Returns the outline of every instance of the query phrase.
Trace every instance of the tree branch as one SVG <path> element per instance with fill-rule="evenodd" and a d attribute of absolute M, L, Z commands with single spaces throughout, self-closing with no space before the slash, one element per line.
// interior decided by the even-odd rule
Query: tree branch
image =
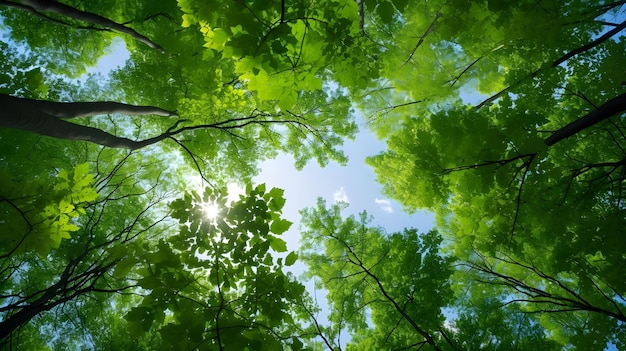
<path fill-rule="evenodd" d="M 366 0 L 356 0 L 358 8 L 359 20 L 359 28 L 362 34 L 365 35 L 364 24 L 365 13 L 364 8 L 364 1 Z"/>
<path fill-rule="evenodd" d="M 111 20 L 107 18 L 93 13 L 80 10 L 71 6 L 52 0 L 21 0 L 21 5 L 10 1 L 0 1 L 0 5 L 8 6 L 27 11 L 48 20 L 50 17 L 40 15 L 39 10 L 49 12 L 107 28 L 129 35 L 134 39 L 143 43 L 154 49 L 164 52 L 162 48 L 145 36 L 139 33 L 133 29 Z M 60 24 L 65 22 L 54 20 L 53 23 Z"/>
<path fill-rule="evenodd" d="M 512 84 L 495 94 L 485 100 L 475 107 L 478 109 L 487 105 L 499 98 L 507 92 L 529 78 L 533 78 L 543 71 L 557 66 L 571 58 L 579 54 L 589 50 L 601 44 L 613 36 L 619 33 L 626 28 L 626 20 L 611 30 L 596 39 L 565 54 L 553 62 L 548 66 L 544 66 L 528 74 L 517 80 Z"/>
<path fill-rule="evenodd" d="M 459 166 L 442 170 L 441 174 L 443 175 L 448 174 L 454 172 L 466 170 L 473 169 L 486 166 L 496 165 L 500 167 L 517 160 L 528 158 L 528 157 L 532 158 L 537 155 L 533 153 L 531 154 L 521 154 L 517 156 L 507 159 L 503 160 L 491 161 L 485 161 L 480 163 L 468 165 Z"/>
<path fill-rule="evenodd" d="M 543 280 L 553 283 L 553 285 L 561 291 L 553 293 L 548 291 L 544 288 L 535 287 L 523 281 L 495 270 L 495 264 L 489 264 L 487 258 L 475 251 L 482 261 L 482 263 L 468 262 L 467 266 L 489 276 L 489 280 L 484 282 L 508 287 L 528 297 L 529 298 L 518 299 L 514 298 L 506 304 L 519 302 L 523 302 L 539 304 L 551 304 L 559 307 L 559 308 L 547 311 L 541 310 L 545 312 L 556 312 L 575 311 L 579 310 L 600 313 L 618 320 L 624 322 L 626 321 L 626 317 L 618 307 L 616 312 L 592 304 L 579 293 L 567 286 L 556 277 L 550 276 L 532 264 L 525 264 L 510 258 L 496 257 L 490 257 L 498 262 L 509 264 L 523 269 Z M 594 285 L 604 298 L 608 299 L 608 297 L 594 281 Z M 613 300 L 612 306 L 617 307 Z"/>
<path fill-rule="evenodd" d="M 546 145 L 551 146 L 566 138 L 567 138 L 602 121 L 626 110 L 626 93 L 623 93 L 608 101 L 596 109 L 561 128 L 550 135 L 544 142 Z"/>
<path fill-rule="evenodd" d="M 420 327 L 404 310 L 393 297 L 391 297 L 382 284 L 378 277 L 369 270 L 359 258 L 350 246 L 343 240 L 332 233 L 329 232 L 329 236 L 338 241 L 346 248 L 354 260 L 350 259 L 351 263 L 359 267 L 374 281 L 378 288 L 388 302 L 389 301 L 393 305 L 395 310 L 412 326 L 415 331 L 423 337 L 427 343 L 431 345 L 434 350 L 441 351 L 434 339 L 428 332 Z"/>
<path fill-rule="evenodd" d="M 421 45 L 424 41 L 427 36 L 434 30 L 437 19 L 442 16 L 441 12 L 438 11 L 435 16 L 435 17 L 428 28 L 426 30 L 419 39 L 418 43 L 416 45 L 408 57 L 403 64 L 403 65 L 407 63 L 411 60 L 414 55 L 416 51 Z"/>

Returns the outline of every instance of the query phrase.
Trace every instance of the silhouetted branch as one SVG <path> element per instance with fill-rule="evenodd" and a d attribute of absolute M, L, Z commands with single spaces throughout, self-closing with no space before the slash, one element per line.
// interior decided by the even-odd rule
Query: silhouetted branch
<path fill-rule="evenodd" d="M 441 12 L 438 11 L 435 16 L 435 17 L 428 28 L 426 30 L 419 39 L 418 42 L 411 52 L 409 56 L 405 61 L 403 65 L 407 63 L 411 60 L 414 55 L 416 51 L 421 45 L 424 41 L 427 36 L 434 30 L 436 21 L 438 20 L 438 18 L 442 16 Z"/>
<path fill-rule="evenodd" d="M 579 118 L 556 131 L 544 141 L 546 145 L 551 146 L 562 140 L 578 133 L 583 130 L 588 128 L 602 121 L 626 110 L 626 93 L 623 93 L 605 103 L 591 112 Z"/>
<path fill-rule="evenodd" d="M 41 13 L 40 10 L 53 13 L 77 20 L 101 26 L 105 28 L 129 35 L 134 39 L 143 43 L 154 49 L 164 52 L 164 50 L 158 45 L 145 36 L 131 28 L 94 13 L 83 11 L 68 5 L 52 0 L 23 0 L 19 3 L 2 0 L 0 5 L 17 8 L 31 13 L 37 16 L 56 24 L 70 25 L 66 22 L 54 19 Z M 92 29 L 84 27 L 79 29 Z"/>
<path fill-rule="evenodd" d="M 512 84 L 488 98 L 475 107 L 479 109 L 491 103 L 524 81 L 534 77 L 545 70 L 556 67 L 562 63 L 575 56 L 591 49 L 601 44 L 613 36 L 619 33 L 626 28 L 626 20 L 614 28 L 591 42 L 570 51 L 553 62 L 548 66 L 544 66 L 528 74 L 517 80 Z"/>

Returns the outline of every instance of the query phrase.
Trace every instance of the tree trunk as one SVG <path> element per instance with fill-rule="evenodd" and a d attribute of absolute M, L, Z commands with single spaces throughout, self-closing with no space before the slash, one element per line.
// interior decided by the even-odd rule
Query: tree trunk
<path fill-rule="evenodd" d="M 26 324 L 39 313 L 47 311 L 65 301 L 63 300 L 46 305 L 57 292 L 58 285 L 56 284 L 46 291 L 43 296 L 27 306 L 24 307 L 4 320 L 0 322 L 0 346 L 2 346 L 4 339 L 10 335 L 13 331 Z"/>
<path fill-rule="evenodd" d="M 78 102 L 62 103 L 13 97 L 5 94 L 0 94 L 0 128 L 10 128 L 19 129 L 62 139 L 89 141 L 101 145 L 114 148 L 136 149 L 145 145 L 141 142 L 137 142 L 123 137 L 116 136 L 96 128 L 75 124 L 62 119 L 88 116 L 100 114 L 118 113 L 130 115 L 140 115 L 153 114 L 163 116 L 177 116 L 176 113 L 155 107 L 130 105 L 114 102 Z"/>
<path fill-rule="evenodd" d="M 97 247 L 92 247 L 70 262 L 67 266 L 57 282 L 45 289 L 41 295 L 33 301 L 26 305 L 15 308 L 16 312 L 8 315 L 9 316 L 0 322 L 0 349 L 4 344 L 8 336 L 14 331 L 30 322 L 35 317 L 41 313 L 48 311 L 77 297 L 88 293 L 92 291 L 95 283 L 107 271 L 114 265 L 99 266 L 76 275 L 72 276 L 81 260 L 86 256 L 89 251 Z"/>
<path fill-rule="evenodd" d="M 152 48 L 162 52 L 164 51 L 160 46 L 131 28 L 96 14 L 79 10 L 68 5 L 52 0 L 22 0 L 18 3 L 10 1 L 1 1 L 0 5 L 13 7 L 28 11 L 38 15 L 38 10 L 50 12 L 85 22 L 97 25 L 117 31 L 128 35 Z"/>
<path fill-rule="evenodd" d="M 624 93 L 608 101 L 598 108 L 561 128 L 548 137 L 545 141 L 545 144 L 549 146 L 553 145 L 560 141 L 594 125 L 601 121 L 626 110 L 626 93 Z"/>

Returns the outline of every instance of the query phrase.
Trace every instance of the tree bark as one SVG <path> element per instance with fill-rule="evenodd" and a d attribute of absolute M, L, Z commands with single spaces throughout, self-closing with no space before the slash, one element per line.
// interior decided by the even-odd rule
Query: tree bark
<path fill-rule="evenodd" d="M 94 284 L 109 270 L 114 266 L 115 261 L 104 265 L 94 267 L 74 276 L 74 274 L 78 266 L 91 250 L 98 248 L 98 246 L 94 246 L 84 251 L 76 258 L 71 261 L 65 268 L 58 281 L 41 292 L 42 294 L 34 300 L 26 305 L 20 306 L 14 306 L 16 311 L 0 322 L 0 347 L 4 346 L 3 344 L 8 336 L 14 331 L 30 322 L 35 317 L 43 312 L 49 311 L 55 307 L 63 304 L 79 296 L 87 294 L 93 291 L 104 291 L 95 289 Z"/>
<path fill-rule="evenodd" d="M 39 14 L 38 10 L 45 11 L 53 13 L 107 28 L 129 35 L 134 39 L 143 43 L 154 49 L 158 50 L 162 52 L 165 51 L 158 45 L 145 36 L 139 33 L 133 29 L 102 16 L 92 13 L 80 10 L 65 4 L 52 0 L 21 0 L 19 3 L 10 1 L 0 1 L 0 5 L 8 6 L 17 8 L 37 14 Z"/>
<path fill-rule="evenodd" d="M 64 118 L 74 118 L 101 114 L 118 113 L 130 115 L 142 115 L 151 114 L 163 116 L 177 116 L 176 113 L 155 107 L 147 106 L 137 106 L 113 102 L 72 102 L 68 103 L 54 102 L 13 97 L 5 94 L 0 94 L 0 128 L 11 128 L 24 130 L 43 135 L 64 139 L 89 141 L 101 145 L 114 148 L 125 148 L 133 150 L 145 146 L 145 142 L 139 142 L 116 136 L 96 128 L 75 124 L 64 120 Z"/>
<path fill-rule="evenodd" d="M 544 141 L 546 145 L 551 146 L 562 140 L 596 124 L 601 121 L 626 110 L 626 93 L 624 93 L 608 101 L 600 107 L 559 129 L 551 135 Z"/>
<path fill-rule="evenodd" d="M 63 299 L 48 304 L 53 297 L 58 294 L 59 282 L 48 289 L 46 291 L 41 297 L 32 303 L 24 307 L 4 320 L 0 322 L 0 347 L 6 337 L 7 337 L 15 330 L 29 322 L 34 317 L 42 312 L 48 311 L 54 307 L 66 301 Z"/>

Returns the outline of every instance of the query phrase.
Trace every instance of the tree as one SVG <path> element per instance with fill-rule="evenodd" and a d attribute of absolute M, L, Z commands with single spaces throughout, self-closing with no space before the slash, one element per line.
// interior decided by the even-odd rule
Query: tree
<path fill-rule="evenodd" d="M 341 332 L 345 329 L 349 330 L 352 337 L 346 349 L 410 348 L 427 345 L 434 350 L 440 350 L 440 332 L 444 319 L 441 308 L 446 305 L 452 294 L 448 282 L 451 273 L 450 260 L 439 255 L 438 248 L 441 238 L 434 232 L 419 237 L 415 229 L 386 236 L 377 228 L 367 227 L 368 218 L 365 212 L 357 219 L 353 217 L 341 218 L 341 205 L 334 205 L 328 210 L 324 201 L 320 199 L 316 208 L 303 211 L 303 224 L 306 228 L 303 233 L 302 258 L 309 267 L 308 276 L 319 278 L 319 287 L 327 289 L 330 308 L 329 320 L 337 327 L 328 337 L 327 348 L 341 347 Z"/>
<path fill-rule="evenodd" d="M 552 340 L 535 315 L 522 313 L 512 304 L 506 302 L 512 298 L 499 284 L 485 284 L 454 257 L 444 253 L 443 238 L 435 231 L 420 233 L 413 228 L 396 233 L 385 233 L 384 229 L 370 226 L 370 219 L 365 212 L 357 216 L 342 217 L 343 204 L 335 204 L 327 208 L 324 200 L 319 200 L 317 207 L 303 210 L 303 239 L 300 257 L 309 267 L 306 277 L 315 279 L 317 287 L 326 289 L 329 308 L 328 324 L 321 323 L 312 312 L 313 324 L 310 328 L 320 336 L 329 350 L 405 350 L 412 349 L 435 350 L 524 350 L 532 345 L 543 350 L 559 350 L 562 346 Z M 347 330 L 349 338 L 341 337 Z M 607 341 L 598 340 L 596 345 Z"/>
<path fill-rule="evenodd" d="M 294 321 L 289 312 L 289 304 L 301 303 L 304 287 L 281 269 L 285 265 L 292 265 L 297 257 L 293 252 L 279 259 L 273 255 L 286 251 L 286 243 L 278 236 L 288 229 L 291 223 L 281 218 L 280 213 L 285 201 L 279 188 L 265 192 L 264 186 L 251 187 L 228 207 L 225 190 L 214 191 L 207 189 L 203 195 L 189 194 L 171 203 L 171 217 L 166 213 L 157 221 L 153 220 L 155 208 L 163 199 L 152 188 L 140 193 L 140 182 L 111 174 L 101 182 L 102 198 L 88 206 L 84 225 L 69 239 L 62 242 L 53 254 L 35 255 L 30 251 L 3 257 L 3 302 L 0 341 L 18 348 L 35 333 L 50 322 L 45 318 L 32 321 L 34 317 L 49 311 L 59 314 L 59 307 L 82 312 L 60 314 L 67 324 L 67 335 L 74 335 L 77 342 L 88 343 L 98 338 L 100 327 L 92 324 L 95 318 L 125 317 L 130 334 L 176 349 L 240 349 L 262 345 L 303 344 L 291 334 Z M 207 203 L 213 203 L 221 208 L 218 217 L 209 219 L 203 209 Z M 120 185 L 136 187 L 136 194 L 118 197 Z M 172 218 L 180 222 L 179 233 L 170 233 Z M 100 311 L 93 316 L 83 314 L 96 305 Z M 135 209 L 135 218 L 128 213 L 131 202 Z M 120 210 L 125 212 L 124 222 L 118 221 Z M 57 347 L 67 342 L 62 339 L 52 342 Z M 75 328 L 91 324 L 95 329 Z M 148 202 L 143 202 L 151 192 L 154 197 Z M 28 324 L 25 335 L 19 329 Z"/>
<path fill-rule="evenodd" d="M 620 343 L 619 330 L 624 291 L 621 258 L 624 248 L 620 239 L 623 233 L 624 115 L 623 71 L 617 68 L 624 55 L 623 24 L 618 21 L 623 2 L 591 4 L 585 2 L 563 3 L 558 1 L 538 4 L 529 2 L 501 5 L 490 2 L 472 2 L 464 16 L 446 17 L 466 5 L 460 3 L 432 4 L 435 26 L 412 53 L 401 46 L 387 53 L 397 61 L 410 57 L 397 73 L 389 71 L 389 85 L 395 88 L 378 91 L 363 105 L 379 117 L 372 121 L 380 134 L 387 137 L 388 150 L 369 159 L 387 193 L 401 202 L 410 210 L 429 209 L 436 212 L 440 229 L 445 238 L 454 241 L 455 254 L 482 272 L 478 279 L 504 285 L 504 293 L 519 297 L 522 312 L 542 314 L 540 321 L 564 347 L 581 347 L 603 348 L 609 343 Z M 462 96 L 458 85 L 477 87 L 482 96 Z M 575 303 L 563 305 L 559 298 L 578 296 Z M 411 62 L 421 66 L 417 74 L 410 74 Z M 581 336 L 582 325 L 586 325 L 591 336 Z M 593 306 L 581 313 L 578 303 Z M 417 79 L 427 71 L 429 79 Z M 423 89 L 423 84 L 430 84 L 434 89 Z M 478 100 L 475 106 L 468 105 L 471 100 Z"/>
<path fill-rule="evenodd" d="M 282 348 L 296 342 L 292 337 L 294 318 L 289 314 L 290 305 L 301 300 L 304 287 L 284 271 L 282 267 L 294 264 L 297 256 L 292 252 L 283 258 L 275 257 L 276 253 L 287 252 L 286 243 L 279 237 L 292 223 L 279 217 L 285 201 L 281 190 L 275 188 L 266 193 L 264 184 L 254 188 L 249 186 L 245 194 L 227 206 L 227 195 L 224 190 L 214 191 L 207 188 L 203 195 L 193 193 L 171 202 L 172 217 L 180 223 L 180 234 L 162 238 L 152 247 L 142 243 L 131 247 L 127 257 L 116 269 L 122 277 L 131 268 L 139 286 L 146 292 L 138 306 L 132 308 L 125 317 L 133 334 L 149 331 L 152 325 L 157 328 L 165 343 L 173 349 L 225 350 L 232 349 Z M 215 218 L 209 218 L 201 211 L 208 202 L 221 209 Z"/>
<path fill-rule="evenodd" d="M 462 1 L 350 0 L 279 2 L 181 0 L 177 2 L 65 2 L 39 1 L 1 1 L 0 98 L 5 109 L 0 114 L 0 221 L 9 233 L 0 245 L 1 319 L 7 348 L 95 348 L 114 336 L 117 348 L 176 349 L 281 349 L 346 348 L 515 349 L 595 349 L 624 344 L 623 188 L 626 147 L 624 139 L 624 2 L 550 1 Z M 233 179 L 243 184 L 255 174 L 258 162 L 285 151 L 293 155 L 299 168 L 314 157 L 318 162 L 345 161 L 339 145 L 356 132 L 353 107 L 362 108 L 370 128 L 387 141 L 388 150 L 369 159 L 387 193 L 409 209 L 426 208 L 437 213 L 438 231 L 421 234 L 411 229 L 387 235 L 382 229 L 369 227 L 366 217 L 342 219 L 338 208 L 305 210 L 305 250 L 301 253 L 330 295 L 329 324 L 316 316 L 318 308 L 285 268 L 297 260 L 278 236 L 290 225 L 279 216 L 284 203 L 281 191 L 249 186 L 245 195 L 228 206 L 223 186 Z M 106 52 L 125 46 L 129 59 L 110 73 L 87 73 Z M 204 218 L 201 209 L 216 200 L 222 207 L 223 217 Z M 203 190 L 190 189 L 189 173 L 199 174 Z M 39 334 L 66 335 L 77 341 L 73 343 Z M 110 335 L 96 326 L 113 322 Z M 129 331 L 138 343 L 117 333 Z M 347 329 L 351 340 L 340 339 Z"/>
<path fill-rule="evenodd" d="M 3 243 L 3 279 L 2 338 L 5 347 L 64 348 L 95 344 L 107 338 L 92 329 L 98 322 L 126 316 L 126 321 L 113 330 L 131 330 L 148 347 L 198 347 L 215 349 L 285 345 L 298 350 L 302 345 L 289 322 L 288 305 L 303 298 L 303 288 L 281 269 L 295 261 L 295 253 L 276 259 L 270 251 L 285 252 L 285 243 L 278 237 L 290 224 L 278 217 L 285 200 L 279 190 L 248 189 L 252 196 L 232 205 L 230 216 L 211 223 L 200 217 L 199 195 L 187 196 L 172 206 L 173 214 L 180 222 L 185 239 L 169 226 L 168 211 L 158 204 L 183 188 L 189 169 L 162 156 L 173 147 L 159 144 L 151 150 L 133 151 L 165 139 L 186 156 L 208 184 L 228 182 L 219 174 L 241 175 L 244 180 L 253 176 L 256 163 L 282 149 L 293 151 L 300 166 L 313 156 L 323 163 L 344 157 L 335 147 L 343 141 L 340 136 L 353 134 L 357 128 L 348 116 L 351 102 L 338 91 L 321 90 L 321 86 L 296 93 L 297 101 L 278 105 L 282 93 L 260 97 L 233 73 L 236 61 L 202 48 L 204 41 L 197 28 L 180 31 L 180 14 L 174 3 L 147 7 L 137 4 L 124 9 L 105 2 L 72 6 L 51 1 L 25 4 L 2 1 L 2 25 L 10 36 L 3 46 L 2 102 L 7 108 L 2 116 L 2 126 L 58 137 L 55 141 L 15 130 L 2 130 L 0 140 L 6 147 L 1 162 L 8 171 L 2 178 L 2 221 L 9 224 L 15 238 Z M 165 55 L 127 41 L 133 60 L 106 80 L 92 74 L 85 82 L 74 81 L 106 51 L 114 36 L 90 24 L 102 25 L 127 33 L 130 21 L 136 32 L 163 44 Z M 175 109 L 186 120 L 120 119 L 115 114 L 153 114 L 176 118 Z M 64 336 L 76 338 L 73 346 L 62 338 L 40 338 L 39 333 L 52 327 Z M 211 197 L 225 205 L 224 191 L 206 191 L 204 201 Z M 58 14 L 69 15 L 66 19 L 42 12 L 42 3 Z M 98 145 L 131 149 L 127 151 L 102 149 Z M 209 233 L 220 234 L 204 241 L 195 240 Z M 33 12 L 41 21 L 33 31 Z M 73 123 L 64 119 L 90 115 Z M 94 141 L 94 145 L 78 144 L 74 140 Z M 221 131 L 217 136 L 205 131 L 217 128 Z M 243 339 L 228 337 L 234 333 L 245 335 Z M 85 27 L 74 19 L 92 22 Z M 29 150 L 41 151 L 33 157 Z M 142 103 L 118 103 L 110 100 Z"/>
<path fill-rule="evenodd" d="M 200 158 L 211 164 L 211 158 L 218 157 L 226 159 L 243 149 L 254 147 L 256 160 L 249 159 L 239 163 L 245 168 L 252 169 L 252 163 L 274 154 L 277 149 L 294 152 L 300 167 L 313 156 L 324 164 L 330 159 L 344 160 L 342 154 L 334 147 L 342 141 L 341 136 L 349 136 L 355 132 L 357 126 L 349 119 L 331 117 L 348 114 L 349 102 L 338 93 L 328 94 L 319 87 L 305 91 L 288 105 L 281 104 L 281 108 L 276 111 L 276 102 L 283 93 L 260 96 L 248 88 L 249 82 L 241 80 L 236 76 L 222 80 L 222 73 L 234 75 L 236 60 L 223 58 L 211 49 L 204 49 L 203 60 L 197 60 L 196 56 L 203 43 L 201 32 L 191 28 L 182 32 L 174 30 L 180 25 L 178 8 L 170 5 L 162 8 L 134 8 L 128 13 L 149 18 L 137 25 L 145 28 L 145 33 L 162 41 L 169 57 L 138 47 L 131 52 L 133 65 L 120 71 L 119 81 L 112 84 L 126 93 L 122 95 L 124 100 L 157 101 L 154 105 L 168 104 L 167 109 L 130 107 L 126 104 L 94 103 L 62 103 L 3 96 L 3 100 L 9 107 L 2 116 L 2 126 L 23 129 L 62 138 L 92 141 L 110 147 L 140 148 L 168 139 L 197 164 Z M 56 112 L 63 110 L 62 116 L 75 117 L 74 109 L 80 105 L 82 115 L 127 112 L 131 109 L 136 113 L 149 113 L 168 116 L 180 115 L 182 119 L 170 122 L 150 120 L 140 124 L 148 131 L 153 131 L 152 135 L 137 142 L 101 130 L 73 124 L 41 114 L 41 109 L 44 105 Z M 70 43 L 84 40 L 73 27 L 58 26 L 56 22 L 45 21 L 41 24 L 54 32 L 64 31 Z M 24 39 L 16 36 L 24 18 L 21 13 L 9 13 L 6 22 L 11 24 L 11 33 L 17 42 Z M 54 73 L 68 74 L 67 68 L 57 69 L 57 63 L 36 56 L 37 63 Z M 133 134 L 139 133 L 135 123 L 119 123 L 121 128 Z M 28 41 L 18 45 L 29 47 L 31 41 L 37 43 L 37 33 L 28 33 Z M 98 31 L 89 31 L 89 35 L 99 41 L 104 33 Z M 167 76 L 152 81 L 147 77 L 154 77 L 157 72 L 168 72 Z M 102 51 L 96 51 L 89 59 L 87 65 L 94 61 Z M 112 11 L 99 6 L 94 9 L 106 13 Z M 166 99 L 162 99 L 164 85 L 168 86 Z M 217 128 L 224 136 L 208 132 Z M 140 77 L 133 81 L 127 80 L 136 73 Z M 149 16 L 148 11 L 164 10 Z M 45 89 L 40 89 L 40 97 L 45 97 Z M 188 138 L 182 139 L 177 134 L 185 134 Z M 293 95 L 302 87 L 295 86 Z M 335 109 L 328 108 L 328 104 L 335 104 Z M 43 78 L 39 85 L 47 85 Z M 151 24 L 159 20 L 157 27 Z M 144 94 L 149 88 L 150 94 Z M 186 141 L 190 137 L 194 142 Z M 254 138 L 254 142 L 245 139 Z"/>
<path fill-rule="evenodd" d="M 58 313 L 58 309 L 72 304 L 89 306 L 92 299 L 96 300 L 94 307 L 101 303 L 109 303 L 109 299 L 100 297 L 127 291 L 134 283 L 112 279 L 111 274 L 121 258 L 115 251 L 149 232 L 153 235 L 164 232 L 162 226 L 163 214 L 160 219 L 155 217 L 159 202 L 164 199 L 164 194 L 141 186 L 142 176 L 129 178 L 125 171 L 134 166 L 136 170 L 147 165 L 127 164 L 123 161 L 117 164 L 98 163 L 95 168 L 100 174 L 95 178 L 93 172 L 89 172 L 87 164 L 80 164 L 71 174 L 61 169 L 58 173 L 58 181 L 54 182 L 46 196 L 38 195 L 38 188 L 32 189 L 36 195 L 27 192 L 23 189 L 17 198 L 5 198 L 11 205 L 10 211 L 18 211 L 24 214 L 21 218 L 8 211 L 3 212 L 3 221 L 16 239 L 6 241 L 1 259 L 3 282 L 1 335 L 2 345 L 19 345 L 19 340 L 30 340 L 28 336 L 19 338 L 21 328 L 46 312 Z M 33 225 L 24 226 L 25 221 Z M 42 215 L 46 220 L 39 220 Z"/>

